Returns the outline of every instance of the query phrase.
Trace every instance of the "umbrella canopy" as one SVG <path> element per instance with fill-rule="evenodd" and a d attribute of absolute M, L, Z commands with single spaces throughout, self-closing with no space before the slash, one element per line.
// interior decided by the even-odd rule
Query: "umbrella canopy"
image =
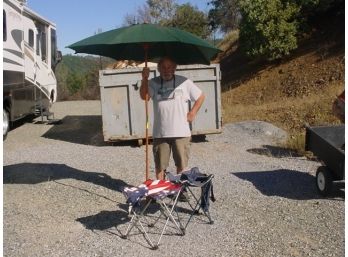
<path fill-rule="evenodd" d="M 147 61 L 144 52 L 144 47 L 146 47 L 148 60 L 155 60 L 164 56 L 168 56 L 175 60 L 177 64 L 210 64 L 210 60 L 216 56 L 221 50 L 213 46 L 204 40 L 192 34 L 173 27 L 167 27 L 151 24 L 138 24 L 109 31 L 92 36 L 77 42 L 66 47 L 76 50 L 76 53 L 86 53 L 110 57 L 119 60 Z"/>

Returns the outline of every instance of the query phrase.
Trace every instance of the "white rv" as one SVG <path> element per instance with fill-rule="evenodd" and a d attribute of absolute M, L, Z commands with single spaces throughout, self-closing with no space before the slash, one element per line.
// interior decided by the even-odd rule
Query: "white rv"
<path fill-rule="evenodd" d="M 31 114 L 47 114 L 52 103 L 56 101 L 57 91 L 57 81 L 54 73 L 56 65 L 61 59 L 61 54 L 57 49 L 57 41 L 55 24 L 42 17 L 27 7 L 25 1 L 11 0 L 3 0 L 3 134 L 5 138 L 12 122 Z"/>

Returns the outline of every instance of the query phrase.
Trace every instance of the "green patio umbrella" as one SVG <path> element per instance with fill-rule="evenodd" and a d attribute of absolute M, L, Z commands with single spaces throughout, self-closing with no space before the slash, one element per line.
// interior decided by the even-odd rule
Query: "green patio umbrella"
<path fill-rule="evenodd" d="M 221 51 L 217 48 L 200 38 L 192 34 L 176 28 L 171 27 L 167 27 L 151 24 L 137 24 L 112 30 L 92 36 L 77 42 L 66 47 L 76 50 L 76 53 L 85 53 L 110 57 L 117 60 L 129 60 L 145 62 L 145 67 L 147 67 L 147 61 L 153 61 L 164 56 L 171 57 L 178 64 L 210 64 L 210 60 L 216 56 Z M 148 130 L 149 124 L 148 105 L 148 101 L 145 99 L 146 119 L 146 180 L 149 176 L 148 143 Z"/>
<path fill-rule="evenodd" d="M 168 56 L 175 60 L 177 64 L 210 64 L 210 61 L 220 50 L 202 39 L 192 34 L 176 28 L 171 27 L 167 27 L 151 24 L 137 24 L 101 33 L 87 38 L 68 46 L 70 48 L 76 51 L 76 53 L 86 53 L 104 56 L 113 58 L 117 60 L 124 60 L 145 61 L 144 45 L 148 46 L 147 52 L 149 60 L 153 60 L 164 56 Z"/>

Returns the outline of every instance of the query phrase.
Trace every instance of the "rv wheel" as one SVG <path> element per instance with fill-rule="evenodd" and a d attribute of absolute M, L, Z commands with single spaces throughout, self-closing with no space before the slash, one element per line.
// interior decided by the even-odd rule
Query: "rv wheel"
<path fill-rule="evenodd" d="M 9 112 L 5 109 L 3 109 L 3 140 L 5 140 L 7 136 L 9 129 L 10 125 L 9 127 Z"/>

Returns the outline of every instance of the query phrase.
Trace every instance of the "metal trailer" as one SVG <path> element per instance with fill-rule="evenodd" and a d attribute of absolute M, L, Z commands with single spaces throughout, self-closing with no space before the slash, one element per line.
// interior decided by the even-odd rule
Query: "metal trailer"
<path fill-rule="evenodd" d="M 142 68 L 128 68 L 126 69 L 102 70 L 99 73 L 99 83 L 100 87 L 103 130 L 104 141 L 113 142 L 128 140 L 138 140 L 138 144 L 141 145 L 145 136 L 145 103 L 140 97 L 139 91 L 141 84 L 142 74 Z M 220 83 L 221 79 L 219 63 L 208 65 L 182 65 L 177 67 L 176 74 L 184 76 L 190 79 L 200 87 L 205 94 L 206 98 L 200 110 L 191 126 L 191 132 L 193 136 L 203 137 L 207 134 L 221 133 L 222 129 L 221 112 L 221 88 Z M 150 117 L 149 135 L 150 139 L 152 135 L 153 113 L 152 101 L 150 100 L 148 104 Z M 160 75 L 156 67 L 150 67 L 150 79 Z"/>
<path fill-rule="evenodd" d="M 332 187 L 333 181 L 343 181 L 345 178 L 345 152 L 344 148 L 345 140 L 345 125 L 339 125 L 335 126 L 327 126 L 311 127 L 307 126 L 306 129 L 305 150 L 310 151 L 321 160 L 324 165 L 318 168 L 316 174 L 316 185 L 319 192 L 324 196 L 328 195 L 330 192 Z"/>

